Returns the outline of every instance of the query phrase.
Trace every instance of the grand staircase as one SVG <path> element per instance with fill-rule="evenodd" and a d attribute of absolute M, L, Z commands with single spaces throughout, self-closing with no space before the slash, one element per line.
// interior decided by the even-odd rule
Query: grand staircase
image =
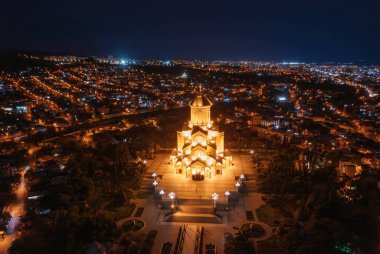
<path fill-rule="evenodd" d="M 154 183 L 154 178 L 152 177 L 152 173 L 148 172 L 145 174 L 140 187 L 140 192 L 151 192 L 154 190 L 153 181 Z M 163 176 L 160 174 L 158 174 L 156 178 L 156 179 L 158 182 L 161 181 L 161 180 Z"/>
<path fill-rule="evenodd" d="M 223 217 L 217 214 L 215 214 L 212 206 L 209 200 L 184 199 L 178 200 L 177 207 L 177 212 L 170 214 L 165 217 L 165 222 L 171 222 L 192 223 L 200 223 L 219 224 L 223 224 Z"/>
<path fill-rule="evenodd" d="M 256 174 L 246 174 L 244 184 L 245 192 L 249 193 L 253 193 L 257 192 L 257 184 L 255 178 L 256 180 Z"/>

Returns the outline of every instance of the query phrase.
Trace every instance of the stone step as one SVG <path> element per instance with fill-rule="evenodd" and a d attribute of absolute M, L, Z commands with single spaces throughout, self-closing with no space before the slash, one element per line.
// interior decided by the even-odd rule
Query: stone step
<path fill-rule="evenodd" d="M 148 175 L 145 175 L 143 179 L 149 180 L 153 181 L 154 179 L 153 175 L 152 177 L 151 174 L 146 174 Z M 160 175 L 158 174 L 156 178 L 156 180 L 159 180 L 163 178 L 163 176 L 161 173 Z"/>
<path fill-rule="evenodd" d="M 147 181 L 142 181 L 142 184 L 148 184 L 152 185 L 153 183 L 153 181 L 151 180 Z"/>
<path fill-rule="evenodd" d="M 143 184 L 139 187 L 142 188 L 149 188 L 153 189 L 153 185 L 151 184 Z"/>
<path fill-rule="evenodd" d="M 179 211 L 172 215 L 175 216 L 183 216 L 187 217 L 185 216 L 200 217 L 216 217 L 216 215 L 211 213 L 206 213 L 194 214 L 186 212 L 179 212 Z"/>
<path fill-rule="evenodd" d="M 180 206 L 210 206 L 210 201 L 211 199 L 206 200 L 204 199 L 181 199 L 181 198 L 177 200 L 177 204 Z"/>
<path fill-rule="evenodd" d="M 150 180 L 143 180 L 141 184 L 141 186 L 153 186 L 153 181 L 154 183 L 153 179 L 148 179 Z"/>
<path fill-rule="evenodd" d="M 182 212 L 180 213 L 185 213 L 198 214 L 196 215 L 203 214 L 212 214 L 213 212 L 213 207 L 210 205 L 182 205 L 181 207 L 180 205 L 178 209 Z"/>
<path fill-rule="evenodd" d="M 237 182 L 233 180 L 227 180 L 229 179 L 224 180 L 220 180 L 202 181 L 196 181 L 177 179 L 167 179 L 160 182 L 164 183 L 162 184 L 169 185 L 191 185 L 195 187 L 207 187 L 211 184 L 212 185 L 217 185 L 221 184 L 226 185 L 233 185 Z M 153 182 L 153 180 L 150 181 Z"/>
<path fill-rule="evenodd" d="M 196 223 L 201 223 L 218 224 L 222 224 L 223 222 L 222 218 L 213 214 L 196 214 L 196 215 L 189 213 L 188 213 L 177 212 L 173 214 L 166 217 L 165 222 L 177 222 Z"/>
<path fill-rule="evenodd" d="M 206 194 L 212 195 L 213 192 L 217 192 L 219 195 L 224 193 L 227 190 L 232 191 L 236 188 L 235 184 L 225 184 L 205 186 L 194 186 L 180 185 L 176 184 L 176 185 L 172 184 L 172 185 L 165 183 L 163 183 L 158 185 L 159 187 L 168 191 L 179 192 L 185 191 L 192 192 L 196 195 L 208 195 Z M 151 187 L 152 186 L 154 184 L 150 183 Z"/>

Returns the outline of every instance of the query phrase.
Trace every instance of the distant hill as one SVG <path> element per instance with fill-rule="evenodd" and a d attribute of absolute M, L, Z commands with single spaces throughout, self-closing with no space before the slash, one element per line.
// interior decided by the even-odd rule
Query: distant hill
<path fill-rule="evenodd" d="M 19 56 L 20 52 L 2 51 L 0 51 L 0 70 L 8 72 L 21 71 L 27 69 L 25 68 L 38 67 L 53 67 L 54 65 L 53 63 L 45 61 L 45 60 L 32 59 L 28 59 Z"/>

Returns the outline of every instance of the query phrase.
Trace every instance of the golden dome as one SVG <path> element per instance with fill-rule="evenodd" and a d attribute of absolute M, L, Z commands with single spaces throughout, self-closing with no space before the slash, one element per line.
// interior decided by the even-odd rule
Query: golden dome
<path fill-rule="evenodd" d="M 195 107 L 201 107 L 208 106 L 212 106 L 212 104 L 210 100 L 204 95 L 202 94 L 198 94 L 190 104 L 190 106 Z"/>

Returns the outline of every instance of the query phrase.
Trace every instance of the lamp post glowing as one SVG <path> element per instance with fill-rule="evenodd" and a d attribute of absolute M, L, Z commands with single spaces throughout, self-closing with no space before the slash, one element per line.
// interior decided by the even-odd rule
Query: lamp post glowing
<path fill-rule="evenodd" d="M 165 192 L 164 190 L 160 190 L 159 195 L 160 193 L 161 199 L 163 199 Z"/>
<path fill-rule="evenodd" d="M 176 197 L 176 194 L 174 192 L 170 192 L 169 194 L 169 198 L 170 198 L 172 203 L 171 204 L 171 208 L 174 209 L 175 208 L 174 201 Z"/>
<path fill-rule="evenodd" d="M 236 187 L 236 192 L 239 193 L 239 188 L 241 185 L 238 181 L 235 185 Z"/>
<path fill-rule="evenodd" d="M 157 189 L 157 185 L 160 184 L 155 180 L 153 183 L 155 190 Z"/>
<path fill-rule="evenodd" d="M 155 180 L 156 180 L 157 174 L 155 173 L 153 173 L 152 176 L 154 179 Z"/>
<path fill-rule="evenodd" d="M 245 178 L 244 174 L 241 174 L 239 178 L 240 178 L 240 182 L 242 183 Z"/>
<path fill-rule="evenodd" d="M 159 204 L 160 208 L 162 208 L 162 202 L 164 198 L 165 192 L 165 191 L 161 189 L 158 193 L 161 200 L 161 204 L 160 205 Z"/>
<path fill-rule="evenodd" d="M 229 197 L 231 193 L 227 190 L 225 193 L 227 205 L 226 209 L 228 210 L 229 208 Z"/>
<path fill-rule="evenodd" d="M 216 208 L 216 204 L 218 197 L 219 197 L 217 193 L 213 193 L 212 196 L 213 201 L 213 205 L 214 209 Z"/>

